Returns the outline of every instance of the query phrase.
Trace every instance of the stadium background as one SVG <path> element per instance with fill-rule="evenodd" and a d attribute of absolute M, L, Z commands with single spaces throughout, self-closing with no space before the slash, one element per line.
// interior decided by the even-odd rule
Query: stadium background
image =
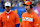
<path fill-rule="evenodd" d="M 0 14 L 1 14 L 5 11 L 5 7 L 4 4 L 6 1 L 10 1 L 12 3 L 11 8 L 11 10 L 16 11 L 14 12 L 18 13 L 20 20 L 21 23 L 21 17 L 22 13 L 26 12 L 25 7 L 26 6 L 21 5 L 26 1 L 31 1 L 32 2 L 33 10 L 34 11 L 36 12 L 39 17 L 39 26 L 40 24 L 40 0 L 0 0 Z"/>

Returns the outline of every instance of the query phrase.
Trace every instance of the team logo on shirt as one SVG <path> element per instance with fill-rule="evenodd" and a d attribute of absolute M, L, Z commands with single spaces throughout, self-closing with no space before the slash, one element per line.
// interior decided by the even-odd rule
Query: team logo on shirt
<path fill-rule="evenodd" d="M 26 21 L 33 22 L 33 18 L 26 17 L 22 17 L 22 21 Z"/>
<path fill-rule="evenodd" d="M 8 14 L 7 19 L 9 19 L 9 15 Z"/>

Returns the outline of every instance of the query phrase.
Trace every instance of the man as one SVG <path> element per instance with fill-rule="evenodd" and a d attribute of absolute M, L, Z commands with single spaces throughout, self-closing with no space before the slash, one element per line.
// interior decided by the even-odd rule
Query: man
<path fill-rule="evenodd" d="M 19 27 L 20 23 L 19 19 L 18 14 L 11 10 L 10 11 L 11 7 L 11 3 L 10 2 L 6 2 L 5 5 L 5 9 L 6 9 L 3 14 L 1 14 L 2 26 L 3 27 Z"/>
<path fill-rule="evenodd" d="M 32 9 L 32 5 L 30 4 L 33 4 L 29 1 L 26 1 L 24 5 L 25 5 L 25 9 L 28 10 L 26 12 L 22 14 L 21 23 L 20 27 L 39 27 L 39 19 L 37 15 Z"/>

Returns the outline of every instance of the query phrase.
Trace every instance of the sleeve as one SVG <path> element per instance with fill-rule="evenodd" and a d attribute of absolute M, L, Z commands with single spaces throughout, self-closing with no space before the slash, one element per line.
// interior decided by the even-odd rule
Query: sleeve
<path fill-rule="evenodd" d="M 34 16 L 34 27 L 39 27 L 39 19 L 36 13 Z"/>
<path fill-rule="evenodd" d="M 19 24 L 20 22 L 18 14 L 16 14 L 16 24 Z"/>
<path fill-rule="evenodd" d="M 18 14 L 16 14 L 16 24 L 15 22 L 16 26 L 17 27 L 21 26 L 20 25 L 20 22 Z"/>

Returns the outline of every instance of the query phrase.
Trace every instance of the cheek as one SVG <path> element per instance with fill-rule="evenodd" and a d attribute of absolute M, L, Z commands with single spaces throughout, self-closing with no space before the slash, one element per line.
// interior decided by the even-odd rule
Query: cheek
<path fill-rule="evenodd" d="M 6 6 L 5 9 L 7 9 Z"/>
<path fill-rule="evenodd" d="M 27 7 L 30 8 L 30 6 Z"/>
<path fill-rule="evenodd" d="M 11 9 L 10 7 L 9 9 Z"/>

